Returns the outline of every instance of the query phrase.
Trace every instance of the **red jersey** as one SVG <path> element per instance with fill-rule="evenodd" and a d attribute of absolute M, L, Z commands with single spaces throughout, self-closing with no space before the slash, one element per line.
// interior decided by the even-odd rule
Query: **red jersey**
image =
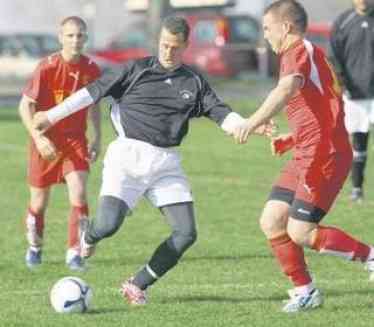
<path fill-rule="evenodd" d="M 283 53 L 280 58 L 280 78 L 290 75 L 298 75 L 302 77 L 304 82 L 303 86 L 291 100 L 287 103 L 287 118 L 294 137 L 295 145 L 295 157 L 314 160 L 318 157 L 322 157 L 326 158 L 330 153 L 339 152 L 351 151 L 348 135 L 344 123 L 344 110 L 340 87 L 335 74 L 321 49 L 313 45 L 308 41 L 304 39 L 297 42 Z"/>
<path fill-rule="evenodd" d="M 82 55 L 77 63 L 70 63 L 65 61 L 59 52 L 45 58 L 40 62 L 31 78 L 24 89 L 23 94 L 36 101 L 36 111 L 45 111 L 62 102 L 65 98 L 99 77 L 100 71 L 97 65 L 87 57 Z M 62 120 L 52 127 L 46 134 L 49 139 L 59 148 L 64 147 L 69 141 L 85 138 L 85 134 L 87 125 L 87 108 L 86 108 Z"/>

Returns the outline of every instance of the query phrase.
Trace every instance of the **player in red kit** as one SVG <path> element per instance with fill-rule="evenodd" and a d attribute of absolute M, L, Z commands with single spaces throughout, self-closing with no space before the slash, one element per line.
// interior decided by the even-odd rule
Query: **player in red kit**
<path fill-rule="evenodd" d="M 90 116 L 93 127 L 93 138 L 88 146 L 86 136 L 86 124 L 88 112 L 87 108 L 61 121 L 46 133 L 42 135 L 33 128 L 31 122 L 35 112 L 48 110 L 90 82 L 98 78 L 100 74 L 98 66 L 87 57 L 81 54 L 87 37 L 87 26 L 81 18 L 74 16 L 65 18 L 60 24 L 59 39 L 62 46 L 61 51 L 42 59 L 26 86 L 20 103 L 19 110 L 23 122 L 31 137 L 28 166 L 28 181 L 30 188 L 30 201 L 26 219 L 27 237 L 29 244 L 25 259 L 28 267 L 35 267 L 41 263 L 44 217 L 48 202 L 51 186 L 63 182 L 67 185 L 71 210 L 69 218 L 68 237 L 68 248 L 66 256 L 66 264 L 73 270 L 82 270 L 85 266 L 80 256 L 79 237 L 79 221 L 88 217 L 88 209 L 86 195 L 86 186 L 89 163 L 95 161 L 100 151 L 100 110 L 90 110 Z"/>
<path fill-rule="evenodd" d="M 260 108 L 233 132 L 238 143 L 244 143 L 255 128 L 268 120 L 285 108 L 291 133 L 272 139 L 273 154 L 281 154 L 288 150 L 293 149 L 293 156 L 283 169 L 273 187 L 260 219 L 260 224 L 280 265 L 282 270 L 294 285 L 294 289 L 289 292 L 290 298 L 283 308 L 283 312 L 296 312 L 321 306 L 323 301 L 321 292 L 316 288 L 308 271 L 304 258 L 303 246 L 320 252 L 366 263 L 370 274 L 374 272 L 374 253 L 373 248 L 355 239 L 338 228 L 319 224 L 322 219 L 330 209 L 345 181 L 350 170 L 352 159 L 352 152 L 347 132 L 344 125 L 344 112 L 340 88 L 335 75 L 322 51 L 303 37 L 307 26 L 307 14 L 299 2 L 292 0 L 279 0 L 269 5 L 265 11 L 263 19 L 264 36 L 280 59 L 280 76 L 278 84 L 271 92 Z"/>

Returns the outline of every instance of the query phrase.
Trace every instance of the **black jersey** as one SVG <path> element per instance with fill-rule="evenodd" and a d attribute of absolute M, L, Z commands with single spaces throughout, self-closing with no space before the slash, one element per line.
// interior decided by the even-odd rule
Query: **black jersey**
<path fill-rule="evenodd" d="M 112 119 L 117 133 L 161 147 L 178 146 L 188 131 L 189 119 L 194 117 L 205 116 L 220 124 L 232 110 L 220 100 L 203 77 L 184 64 L 174 71 L 168 71 L 163 68 L 156 57 L 149 57 L 130 62 L 117 71 L 105 71 L 100 78 L 86 87 L 96 103 L 101 97 L 111 96 L 115 102 L 112 108 Z"/>
<path fill-rule="evenodd" d="M 333 26 L 330 42 L 333 62 L 336 64 L 337 71 L 341 74 L 345 87 L 353 99 L 374 98 L 374 11 L 367 15 L 360 15 L 353 9 L 345 12 L 338 17 Z"/>

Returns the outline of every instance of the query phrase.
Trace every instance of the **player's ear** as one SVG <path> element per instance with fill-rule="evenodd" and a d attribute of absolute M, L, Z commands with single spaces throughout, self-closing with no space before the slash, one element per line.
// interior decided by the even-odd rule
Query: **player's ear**
<path fill-rule="evenodd" d="M 293 26 L 293 25 L 290 21 L 286 20 L 283 23 L 283 28 L 285 33 L 287 34 L 292 30 Z"/>

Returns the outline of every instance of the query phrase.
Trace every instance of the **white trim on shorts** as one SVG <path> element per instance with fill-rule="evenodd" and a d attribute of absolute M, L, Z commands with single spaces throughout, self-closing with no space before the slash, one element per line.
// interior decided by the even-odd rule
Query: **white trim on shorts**
<path fill-rule="evenodd" d="M 365 133 L 369 132 L 370 128 L 370 124 L 374 124 L 374 99 L 353 100 L 344 95 L 343 98 L 344 102 L 345 118 L 345 123 L 347 130 L 350 134 L 358 132 Z"/>
<path fill-rule="evenodd" d="M 161 207 L 170 204 L 193 201 L 190 184 L 181 166 L 181 160 L 179 152 L 174 148 L 163 148 L 154 146 L 148 143 L 137 140 L 124 137 L 119 137 L 109 144 L 105 157 L 100 196 L 112 196 L 122 199 L 129 207 L 132 210 L 143 196 L 149 200 L 155 207 Z"/>

